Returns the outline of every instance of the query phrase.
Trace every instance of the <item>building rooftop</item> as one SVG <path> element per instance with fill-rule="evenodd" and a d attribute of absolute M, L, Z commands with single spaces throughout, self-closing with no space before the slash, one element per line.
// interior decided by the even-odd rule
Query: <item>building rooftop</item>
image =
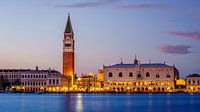
<path fill-rule="evenodd" d="M 0 72 L 22 72 L 31 71 L 31 69 L 0 69 Z"/>
<path fill-rule="evenodd" d="M 120 63 L 122 64 L 116 64 L 108 66 L 104 66 L 110 68 L 133 68 L 138 66 L 145 67 L 161 67 L 159 68 L 166 67 L 172 67 L 170 66 L 165 64 L 159 63 L 154 63 L 150 64 L 152 63 L 148 64 L 124 64 Z"/>
<path fill-rule="evenodd" d="M 41 72 L 48 72 L 52 74 L 58 74 L 61 73 L 55 70 L 41 70 L 35 69 L 37 70 L 31 69 L 0 69 L 0 72 L 32 72 L 36 73 Z"/>
<path fill-rule="evenodd" d="M 200 74 L 191 74 L 186 77 L 200 77 Z"/>

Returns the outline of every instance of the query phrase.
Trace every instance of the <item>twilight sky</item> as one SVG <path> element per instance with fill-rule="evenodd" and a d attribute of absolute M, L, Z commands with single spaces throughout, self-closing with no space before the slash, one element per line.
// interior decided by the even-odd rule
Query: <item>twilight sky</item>
<path fill-rule="evenodd" d="M 71 19 L 75 36 L 76 74 L 92 72 L 97 73 L 98 69 L 105 65 L 115 64 L 120 62 L 121 58 L 123 59 L 123 63 L 133 63 L 134 55 L 137 55 L 141 63 L 158 62 L 165 62 L 170 65 L 174 64 L 179 70 L 182 77 L 191 73 L 200 73 L 200 1 L 196 0 L 124 0 L 5 0 L 0 2 L 0 68 L 33 68 L 37 65 L 43 69 L 52 68 L 61 71 L 62 69 L 62 46 L 63 34 L 65 27 L 68 11 L 71 15 Z"/>

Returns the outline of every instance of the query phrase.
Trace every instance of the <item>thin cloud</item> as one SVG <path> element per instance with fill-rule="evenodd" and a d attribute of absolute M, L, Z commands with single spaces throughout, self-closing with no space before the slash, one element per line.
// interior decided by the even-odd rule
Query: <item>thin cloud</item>
<path fill-rule="evenodd" d="M 168 6 L 161 4 L 129 4 L 127 5 L 121 5 L 120 8 L 133 9 L 145 9 L 158 8 L 165 8 Z"/>
<path fill-rule="evenodd" d="M 159 51 L 164 53 L 171 54 L 187 54 L 192 53 L 192 51 L 188 50 L 192 47 L 188 45 L 164 45 L 159 47 Z"/>
<path fill-rule="evenodd" d="M 97 0 L 93 2 L 84 2 L 72 4 L 60 5 L 55 6 L 58 7 L 64 7 L 75 8 L 79 8 L 94 7 L 99 6 L 106 5 L 118 2 L 120 0 Z"/>
<path fill-rule="evenodd" d="M 200 32 L 167 32 L 171 35 L 172 35 L 186 38 L 194 40 L 200 40 Z"/>

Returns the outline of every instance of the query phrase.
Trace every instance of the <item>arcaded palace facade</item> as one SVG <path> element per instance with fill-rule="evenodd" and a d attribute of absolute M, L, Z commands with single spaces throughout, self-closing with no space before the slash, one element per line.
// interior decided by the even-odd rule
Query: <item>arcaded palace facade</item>
<path fill-rule="evenodd" d="M 124 64 L 122 63 L 109 66 L 105 66 L 103 67 L 104 75 L 104 89 L 108 91 L 117 91 L 136 92 L 171 92 L 175 89 L 176 83 L 175 83 L 179 76 L 178 70 L 173 66 L 166 65 L 165 63 L 154 63 L 144 64 L 140 64 L 137 59 L 135 59 L 133 64 Z"/>

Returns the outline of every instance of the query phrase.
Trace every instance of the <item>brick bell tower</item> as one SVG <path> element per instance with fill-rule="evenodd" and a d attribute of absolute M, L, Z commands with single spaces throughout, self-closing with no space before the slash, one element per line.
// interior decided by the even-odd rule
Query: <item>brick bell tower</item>
<path fill-rule="evenodd" d="M 73 85 L 74 77 L 74 34 L 72 28 L 70 17 L 70 14 L 68 14 L 68 18 L 66 26 L 64 33 L 63 48 L 63 73 L 66 77 L 67 76 L 71 86 Z M 70 75 L 70 80 L 69 78 Z"/>

